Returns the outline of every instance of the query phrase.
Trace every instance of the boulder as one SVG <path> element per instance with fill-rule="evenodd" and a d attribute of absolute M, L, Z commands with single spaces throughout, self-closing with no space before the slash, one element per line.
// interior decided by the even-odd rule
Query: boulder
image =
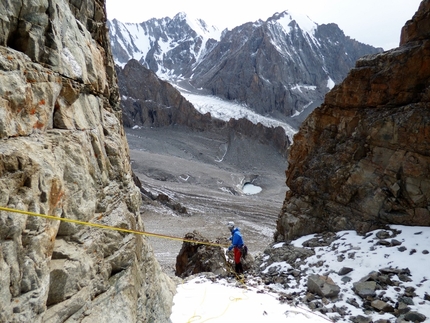
<path fill-rule="evenodd" d="M 353 284 L 353 288 L 354 292 L 362 298 L 373 297 L 376 295 L 376 282 L 374 281 L 361 281 Z"/>
<path fill-rule="evenodd" d="M 377 310 L 381 312 L 394 312 L 394 308 L 389 304 L 381 300 L 375 300 L 371 302 L 371 306 Z"/>
<path fill-rule="evenodd" d="M 347 267 L 343 267 L 339 270 L 338 275 L 342 276 L 347 274 L 353 271 L 353 268 Z"/>
<path fill-rule="evenodd" d="M 407 313 L 406 313 L 404 318 L 405 318 L 406 321 L 417 322 L 423 322 L 426 320 L 426 316 L 415 311 L 411 311 Z"/>
<path fill-rule="evenodd" d="M 338 295 L 340 291 L 340 287 L 335 284 L 331 278 L 327 276 L 315 275 L 309 275 L 307 283 L 307 288 L 309 292 L 315 293 L 322 297 L 329 298 L 333 298 Z"/>
<path fill-rule="evenodd" d="M 227 275 L 229 270 L 224 250 L 223 247 L 185 241 L 184 241 L 181 249 L 176 259 L 176 266 L 175 275 L 184 278 L 198 273 L 207 272 L 211 272 L 215 274 L 224 276 Z M 191 232 L 193 233 L 187 233 L 183 238 L 187 240 L 193 240 L 207 243 L 211 242 L 196 231 Z M 227 241 L 224 242 L 227 246 Z"/>

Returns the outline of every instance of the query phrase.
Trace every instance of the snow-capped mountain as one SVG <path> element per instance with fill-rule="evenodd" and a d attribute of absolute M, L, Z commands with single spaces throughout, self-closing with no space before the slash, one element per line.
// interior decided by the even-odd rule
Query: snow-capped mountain
<path fill-rule="evenodd" d="M 193 66 L 221 39 L 221 33 L 215 26 L 208 26 L 202 19 L 192 19 L 184 13 L 179 13 L 172 19 L 167 17 L 160 19 L 153 19 L 139 24 L 135 23 L 122 23 L 115 19 L 108 22 L 113 53 L 116 64 L 123 66 L 132 58 L 138 60 L 141 64 L 157 73 L 159 77 L 169 79 L 191 73 Z"/>
<path fill-rule="evenodd" d="M 194 88 L 211 95 L 245 104 L 257 113 L 274 116 L 281 119 L 295 115 L 310 106 L 314 106 L 322 102 L 324 96 L 334 85 L 342 80 L 359 57 L 382 50 L 363 44 L 344 35 L 336 24 L 319 25 L 304 15 L 286 11 L 276 14 L 264 21 L 249 22 L 230 30 L 221 31 L 199 19 L 192 19 L 184 13 L 179 13 L 173 18 L 152 19 L 141 23 L 123 23 L 116 20 L 108 22 L 112 48 L 115 62 L 122 67 L 132 58 L 138 60 L 141 64 L 157 73 L 159 77 L 174 82 L 185 80 Z"/>

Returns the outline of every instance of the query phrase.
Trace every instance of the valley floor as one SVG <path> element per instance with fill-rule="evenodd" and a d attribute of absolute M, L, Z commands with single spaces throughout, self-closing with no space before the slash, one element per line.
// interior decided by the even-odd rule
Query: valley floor
<path fill-rule="evenodd" d="M 158 128 L 127 129 L 127 137 L 129 144 L 132 167 L 145 189 L 155 194 L 163 193 L 168 196 L 172 202 L 179 203 L 187 209 L 187 215 L 181 215 L 157 202 L 146 202 L 141 209 L 146 231 L 174 236 L 183 238 L 186 233 L 196 230 L 209 239 L 229 237 L 230 233 L 226 225 L 228 221 L 234 221 L 241 230 L 251 253 L 255 254 L 263 251 L 273 240 L 277 217 L 282 205 L 287 188 L 285 182 L 286 159 L 272 147 L 236 137 L 222 131 L 216 132 L 194 132 L 178 127 Z M 181 242 L 155 238 L 149 238 L 157 259 L 169 275 L 173 275 L 177 255 L 181 247 Z M 243 184 L 248 181 L 263 188 L 260 194 L 253 195 L 245 195 L 242 190 Z"/>

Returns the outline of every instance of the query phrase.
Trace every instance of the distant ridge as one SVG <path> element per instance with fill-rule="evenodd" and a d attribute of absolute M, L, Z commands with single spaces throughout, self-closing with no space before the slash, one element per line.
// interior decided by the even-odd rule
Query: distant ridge
<path fill-rule="evenodd" d="M 367 54 L 381 52 L 382 49 L 363 44 L 346 36 L 336 24 L 319 25 L 304 15 L 284 11 L 276 14 L 264 21 L 249 22 L 229 30 L 221 31 L 215 27 L 209 26 L 201 19 L 192 19 L 182 12 L 171 18 L 153 19 L 140 23 L 123 23 L 116 20 L 108 21 L 112 50 L 116 64 L 123 67 L 132 57 L 153 71 L 160 77 L 173 83 L 185 80 L 195 88 L 227 100 L 234 100 L 245 104 L 257 113 L 283 119 L 300 114 L 308 107 L 317 105 L 322 102 L 325 94 L 336 84 L 342 81 L 357 59 Z"/>

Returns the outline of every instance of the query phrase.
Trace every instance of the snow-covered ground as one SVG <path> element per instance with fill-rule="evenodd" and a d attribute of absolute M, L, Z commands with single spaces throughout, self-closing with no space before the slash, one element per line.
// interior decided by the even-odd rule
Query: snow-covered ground
<path fill-rule="evenodd" d="M 204 277 L 199 277 L 179 286 L 177 290 L 178 292 L 174 299 L 173 312 L 171 316 L 172 323 L 194 322 L 192 323 L 205 322 L 256 322 L 261 323 L 266 322 L 270 323 L 281 322 L 297 323 L 300 322 L 327 322 L 327 319 L 320 314 L 311 312 L 305 308 L 290 306 L 285 304 L 281 304 L 277 299 L 278 295 L 275 293 L 261 292 L 260 288 L 251 286 L 249 282 L 245 285 L 236 282 L 223 279 L 215 283 Z"/>
<path fill-rule="evenodd" d="M 415 296 L 410 297 L 413 304 L 408 304 L 411 310 L 426 316 L 425 322 L 430 322 L 430 253 L 430 227 L 414 227 L 391 225 L 390 230 L 381 233 L 390 233 L 385 238 L 380 235 L 382 230 L 375 230 L 362 237 L 353 231 L 337 232 L 337 239 L 327 246 L 314 247 L 315 255 L 308 258 L 297 267 L 301 275 L 298 283 L 292 278 L 288 288 L 279 284 L 266 285 L 259 277 L 248 276 L 243 284 L 233 279 L 210 279 L 203 277 L 195 278 L 178 286 L 171 318 L 173 323 L 180 322 L 302 322 L 325 322 L 329 321 L 350 322 L 352 317 L 360 315 L 371 318 L 373 322 L 380 320 L 387 322 L 397 322 L 394 314 L 375 311 L 363 312 L 363 301 L 353 290 L 353 283 L 359 281 L 373 271 L 378 271 L 385 268 L 398 269 L 408 269 L 411 274 L 404 278 L 394 274 L 390 277 L 391 283 L 381 289 L 377 288 L 376 293 L 383 296 L 386 302 L 394 308 L 401 297 L 405 296 L 405 289 L 414 289 Z M 326 307 L 345 308 L 346 316 L 342 318 L 334 311 L 324 316 L 320 313 L 312 313 L 301 300 L 307 293 L 307 277 L 312 274 L 328 275 L 341 290 L 339 296 L 327 303 Z M 292 266 L 284 262 L 278 262 L 273 264 L 263 263 L 261 269 L 272 267 L 279 273 L 284 273 Z M 296 306 L 280 302 L 278 298 L 282 294 L 296 294 Z M 315 237 L 315 234 L 299 238 L 291 243 L 297 247 L 303 247 L 303 243 Z M 339 274 L 339 270 L 345 266 L 353 270 L 345 275 Z M 281 248 L 283 244 L 275 244 L 272 248 Z M 356 306 L 352 305 L 351 299 L 356 301 Z"/>

